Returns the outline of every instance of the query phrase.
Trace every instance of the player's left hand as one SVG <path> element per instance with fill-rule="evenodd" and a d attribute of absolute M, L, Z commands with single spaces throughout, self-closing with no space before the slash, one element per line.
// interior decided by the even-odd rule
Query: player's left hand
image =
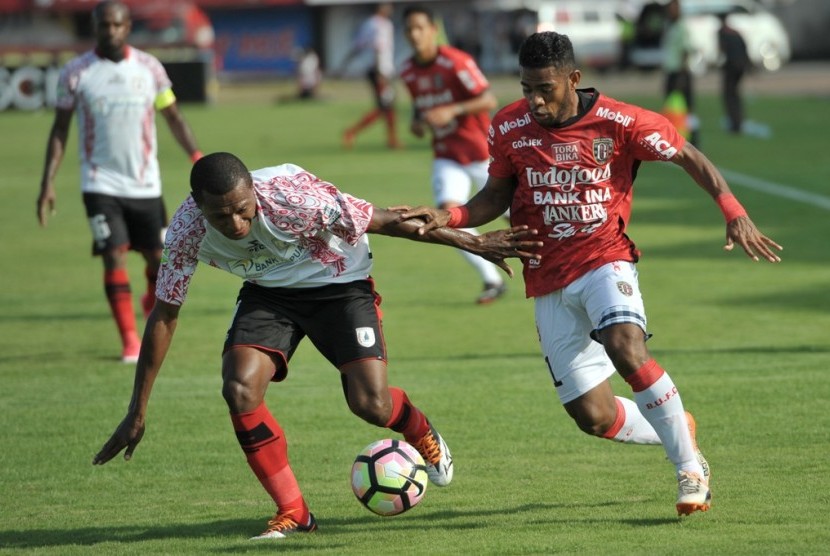
<path fill-rule="evenodd" d="M 743 216 L 732 220 L 727 224 L 726 235 L 726 243 L 724 247 L 725 251 L 731 251 L 736 243 L 744 250 L 749 257 L 756 261 L 759 261 L 759 255 L 770 262 L 781 262 L 780 258 L 772 249 L 783 250 L 782 246 L 760 232 L 749 217 Z"/>
<path fill-rule="evenodd" d="M 543 246 L 543 241 L 528 239 L 538 234 L 538 230 L 532 229 L 525 225 L 500 230 L 492 231 L 477 236 L 478 242 L 475 253 L 496 265 L 506 272 L 508 276 L 513 277 L 513 269 L 506 263 L 505 258 L 519 258 L 523 260 L 541 260 L 541 255 L 536 251 Z"/>

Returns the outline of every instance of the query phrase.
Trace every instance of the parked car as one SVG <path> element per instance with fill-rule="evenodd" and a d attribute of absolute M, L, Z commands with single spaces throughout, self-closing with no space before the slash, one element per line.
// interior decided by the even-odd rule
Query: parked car
<path fill-rule="evenodd" d="M 584 66 L 604 69 L 616 66 L 620 63 L 622 54 L 622 26 L 616 10 L 618 2 L 601 0 L 587 1 L 571 0 L 569 1 L 542 1 L 538 3 L 537 31 L 554 31 L 568 36 L 573 45 L 577 62 Z"/>
<path fill-rule="evenodd" d="M 738 31 L 746 42 L 750 59 L 755 66 L 774 72 L 790 59 L 791 54 L 789 36 L 778 18 L 754 0 L 682 0 L 681 9 L 688 26 L 693 49 L 689 61 L 690 69 L 697 74 L 703 74 L 709 69 L 718 65 L 719 59 L 717 32 L 720 26 L 719 14 L 727 14 L 727 22 Z M 629 60 L 633 66 L 643 68 L 655 68 L 660 66 L 662 55 L 660 39 L 665 28 L 664 2 L 647 3 L 642 10 L 635 27 L 635 36 Z"/>

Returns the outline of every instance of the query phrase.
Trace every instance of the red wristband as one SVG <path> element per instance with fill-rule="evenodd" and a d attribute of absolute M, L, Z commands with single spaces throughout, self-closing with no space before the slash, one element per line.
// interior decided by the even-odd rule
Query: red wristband
<path fill-rule="evenodd" d="M 203 153 L 199 150 L 195 150 L 190 156 L 190 159 L 192 163 L 194 163 L 203 157 Z"/>
<path fill-rule="evenodd" d="M 467 225 L 469 217 L 469 213 L 466 207 L 462 206 L 454 207 L 448 209 L 450 216 L 447 226 L 453 228 L 459 228 L 464 227 Z"/>
<path fill-rule="evenodd" d="M 725 218 L 727 223 L 739 217 L 743 217 L 747 216 L 747 212 L 733 194 L 729 193 L 725 193 L 720 195 L 715 199 L 720 208 Z"/>

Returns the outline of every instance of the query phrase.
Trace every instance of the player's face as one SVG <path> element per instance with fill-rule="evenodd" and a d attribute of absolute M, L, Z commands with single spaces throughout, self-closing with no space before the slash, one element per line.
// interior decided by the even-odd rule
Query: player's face
<path fill-rule="evenodd" d="M 207 193 L 202 194 L 201 198 L 197 203 L 209 224 L 227 238 L 235 240 L 243 239 L 250 233 L 252 221 L 255 217 L 257 204 L 253 188 L 247 181 L 241 180 L 234 189 L 223 195 L 214 195 Z"/>
<path fill-rule="evenodd" d="M 426 14 L 420 13 L 413 13 L 407 17 L 405 24 L 405 34 L 408 41 L 415 53 L 416 60 L 421 61 L 430 61 L 435 57 L 437 50 L 437 30 L 434 24 L 430 21 Z"/>
<path fill-rule="evenodd" d="M 131 27 L 131 23 L 128 12 L 124 8 L 117 5 L 108 5 L 98 12 L 95 13 L 94 22 L 98 49 L 103 56 L 108 57 L 119 57 L 118 55 L 123 53 Z"/>
<path fill-rule="evenodd" d="M 576 88 L 581 77 L 580 70 L 573 70 L 559 69 L 555 67 L 544 68 L 521 68 L 520 78 L 523 94 L 528 103 L 533 117 L 541 126 L 552 127 L 571 118 L 577 114 L 577 101 Z"/>

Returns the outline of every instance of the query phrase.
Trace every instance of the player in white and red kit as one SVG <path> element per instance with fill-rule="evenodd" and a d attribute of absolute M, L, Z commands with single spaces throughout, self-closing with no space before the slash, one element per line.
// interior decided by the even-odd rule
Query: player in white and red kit
<path fill-rule="evenodd" d="M 540 242 L 529 239 L 533 232 L 518 228 L 475 236 L 448 228 L 418 235 L 419 222 L 397 220 L 398 213 L 379 208 L 338 190 L 335 186 L 294 165 L 286 164 L 250 172 L 238 158 L 228 153 L 213 153 L 196 162 L 191 173 L 191 195 L 177 210 L 168 229 L 158 283 L 156 304 L 148 319 L 135 376 L 133 396 L 127 415 L 92 462 L 103 465 L 126 447 L 125 458 L 129 459 L 142 437 L 149 396 L 172 339 L 180 309 L 199 260 L 244 279 L 223 350 L 223 391 L 236 435 L 252 470 L 277 506 L 277 515 L 257 539 L 282 538 L 289 534 L 315 531 L 316 526 L 288 461 L 286 440 L 282 429 L 263 401 L 269 383 L 286 379 L 289 361 L 305 336 L 340 372 L 344 393 L 351 412 L 368 422 L 401 433 L 424 457 L 431 482 L 441 487 L 449 484 L 453 475 L 452 457 L 443 439 L 403 390 L 388 386 L 386 348 L 381 325 L 380 298 L 371 279 L 372 260 L 367 232 L 444 244 L 471 251 L 492 261 L 512 275 L 504 256 L 532 257 Z"/>
<path fill-rule="evenodd" d="M 81 188 L 93 239 L 93 254 L 103 256 L 105 292 L 121 337 L 123 362 L 136 362 L 140 346 L 126 265 L 127 249 L 139 250 L 146 262 L 147 291 L 141 299 L 145 315 L 152 309 L 156 279 L 161 255 L 161 237 L 166 221 L 157 153 L 155 110 L 161 112 L 178 142 L 194 161 L 200 156 L 192 133 L 179 111 L 169 78 L 160 62 L 149 54 L 129 46 L 126 42 L 130 29 L 129 10 L 118 2 L 101 2 L 93 10 L 93 21 L 98 47 L 69 61 L 60 73 L 55 119 L 49 137 L 38 205 L 39 222 L 44 227 L 55 205 L 54 179 L 64 154 L 72 115 L 77 111 L 79 121 Z"/>
<path fill-rule="evenodd" d="M 413 106 L 412 133 L 420 138 L 429 130 L 431 134 L 434 157 L 432 172 L 433 199 L 437 207 L 446 209 L 462 205 L 469 199 L 472 187 L 478 192 L 486 183 L 488 159 L 487 131 L 490 123 L 490 113 L 497 105 L 496 99 L 489 89 L 489 83 L 470 55 L 456 48 L 438 43 L 438 30 L 431 10 L 423 6 L 412 6 L 404 10 L 405 35 L 414 52 L 403 64 L 400 75 L 412 98 Z M 478 257 L 462 251 L 464 257 L 475 269 L 485 285 L 477 303 L 490 303 L 505 293 L 506 287 L 498 270 L 490 263 Z M 474 228 L 464 230 L 476 234 Z"/>
<path fill-rule="evenodd" d="M 684 409 L 677 387 L 646 349 L 646 318 L 635 269 L 639 254 L 626 232 L 631 206 L 633 181 L 641 161 L 666 160 L 681 166 L 719 205 L 726 219 L 727 250 L 737 242 L 753 260 L 781 261 L 772 249 L 781 247 L 758 231 L 714 165 L 659 114 L 605 97 L 593 89 L 576 89 L 582 75 L 575 65 L 572 45 L 566 36 L 547 32 L 533 34 L 524 41 L 519 53 L 521 82 L 524 98 L 504 108 L 494 117 L 490 131 L 491 175 L 484 189 L 464 206 L 442 212 L 425 206 L 405 212 L 401 218 L 417 217 L 428 219 L 422 232 L 442 226 L 480 225 L 494 219 L 510 206 L 512 223 L 537 228 L 544 243 L 540 259 L 527 259 L 523 265 L 527 296 L 535 298 L 536 322 L 543 353 L 560 400 L 583 432 L 622 442 L 662 445 L 675 466 L 678 483 L 677 513 L 684 515 L 710 508 L 709 466 L 696 445 L 694 420 Z M 632 388 L 635 400 L 614 396 L 608 379 L 616 370 Z"/>

